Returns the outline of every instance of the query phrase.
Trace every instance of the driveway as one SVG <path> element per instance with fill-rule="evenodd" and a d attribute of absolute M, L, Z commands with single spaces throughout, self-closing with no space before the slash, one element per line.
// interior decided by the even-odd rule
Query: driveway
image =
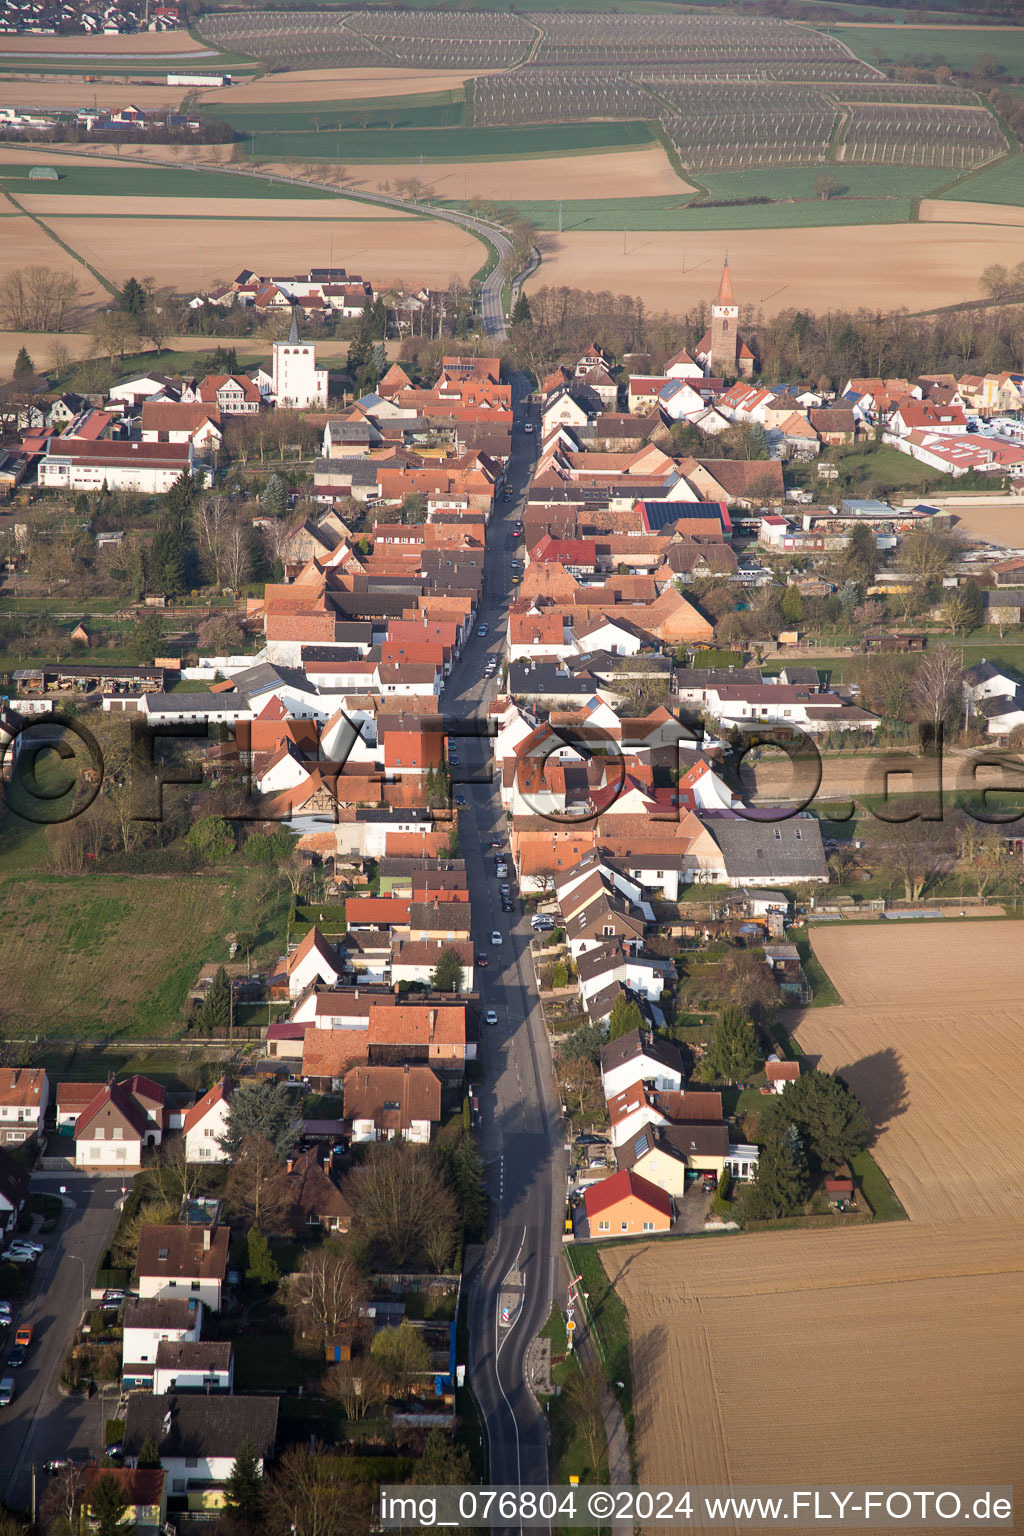
<path fill-rule="evenodd" d="M 89 1403 L 78 1397 L 65 1398 L 57 1391 L 60 1368 L 83 1312 L 83 1295 L 88 1298 L 97 1267 L 117 1224 L 121 1197 L 121 1176 L 106 1178 L 45 1174 L 32 1176 L 32 1193 L 58 1194 L 63 1184 L 65 1207 L 56 1232 L 42 1239 L 47 1244 L 26 1298 L 16 1313 L 14 1327 L 31 1323 L 36 1335 L 23 1368 L 9 1372 L 16 1384 L 16 1400 L 0 1415 L 0 1495 L 10 1508 L 28 1508 L 31 1494 L 31 1467 L 61 1454 L 83 1459 L 102 1450 L 103 1411 L 98 1397 Z M 5 1376 L 7 1354 L 14 1332 L 2 1341 Z"/>

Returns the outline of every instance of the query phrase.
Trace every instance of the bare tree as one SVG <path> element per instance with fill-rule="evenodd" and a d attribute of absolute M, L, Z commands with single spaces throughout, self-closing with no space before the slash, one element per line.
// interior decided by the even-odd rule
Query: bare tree
<path fill-rule="evenodd" d="M 234 523 L 227 530 L 224 553 L 224 567 L 227 584 L 233 591 L 237 591 L 248 580 L 252 567 L 250 546 L 248 530 L 241 523 Z"/>
<path fill-rule="evenodd" d="M 363 1354 L 357 1359 L 331 1368 L 324 1377 L 323 1388 L 325 1395 L 337 1398 L 342 1404 L 348 1419 L 357 1420 L 365 1417 L 386 1400 L 388 1387 L 386 1374 L 380 1363 L 369 1354 Z"/>
<path fill-rule="evenodd" d="M 454 1200 L 424 1149 L 402 1143 L 375 1146 L 369 1160 L 352 1174 L 353 1205 L 357 1212 L 360 1227 L 370 1241 L 378 1245 L 394 1265 L 404 1265 L 422 1248 L 430 1232 L 438 1225 L 455 1223 Z"/>
<path fill-rule="evenodd" d="M 921 718 L 930 724 L 935 735 L 955 708 L 962 704 L 964 672 L 958 654 L 950 646 L 938 645 L 928 651 L 922 660 L 913 681 L 913 695 Z"/>
<path fill-rule="evenodd" d="M 587 1057 L 578 1057 L 572 1059 L 559 1061 L 557 1071 L 560 1088 L 567 1103 L 573 1099 L 578 1100 L 578 1111 L 581 1116 L 584 1112 L 586 1101 L 597 1088 L 598 1076 L 595 1065 Z"/>
<path fill-rule="evenodd" d="M 325 1344 L 346 1328 L 355 1326 L 359 1320 L 360 1308 L 369 1297 L 369 1287 L 350 1255 L 339 1249 L 325 1246 L 305 1254 L 298 1270 L 287 1279 L 286 1304 L 296 1334 Z"/>
<path fill-rule="evenodd" d="M 253 1134 L 246 1137 L 231 1163 L 225 1186 L 225 1197 L 231 1210 L 246 1220 L 247 1224 L 263 1228 L 264 1224 L 281 1215 L 290 1201 L 290 1193 L 286 1186 L 282 1161 L 267 1137 Z"/>
<path fill-rule="evenodd" d="M 229 498 L 219 494 L 215 494 L 198 499 L 193 508 L 193 516 L 197 538 L 200 546 L 213 566 L 215 583 L 219 588 L 222 580 L 222 571 L 231 525 Z"/>
<path fill-rule="evenodd" d="M 571 1415 L 587 1446 L 592 1468 L 597 1469 L 606 1452 L 607 1445 L 604 1424 L 604 1409 L 607 1386 L 602 1373 L 592 1366 L 567 1376 L 564 1387 L 565 1395 L 569 1399 Z"/>

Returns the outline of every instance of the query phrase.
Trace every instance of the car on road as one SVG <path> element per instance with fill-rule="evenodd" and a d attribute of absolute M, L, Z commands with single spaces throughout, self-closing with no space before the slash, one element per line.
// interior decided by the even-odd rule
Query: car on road
<path fill-rule="evenodd" d="M 460 759 L 457 753 L 450 751 L 448 758 L 449 765 L 454 766 L 460 766 Z"/>
<path fill-rule="evenodd" d="M 458 792 L 455 796 L 455 801 L 458 806 L 465 806 L 467 803 L 466 796 Z"/>
<path fill-rule="evenodd" d="M 503 500 L 507 502 L 511 500 L 513 495 L 512 490 L 506 489 L 503 494 Z"/>
<path fill-rule="evenodd" d="M 16 1345 L 11 1350 L 8 1356 L 7 1365 L 12 1368 L 19 1368 L 23 1366 L 25 1361 L 25 1351 L 20 1345 Z"/>
<path fill-rule="evenodd" d="M 30 1346 L 33 1340 L 33 1329 L 32 1325 L 23 1325 L 17 1329 L 15 1337 L 15 1344 L 27 1348 Z"/>
<path fill-rule="evenodd" d="M 493 849 L 501 849 L 503 845 L 501 839 L 495 838 L 490 839 L 490 847 Z"/>
<path fill-rule="evenodd" d="M 10 1246 L 13 1248 L 19 1248 L 34 1252 L 40 1256 L 44 1250 L 44 1246 L 42 1242 L 25 1237 L 15 1237 Z"/>
<path fill-rule="evenodd" d="M 500 880 L 507 876 L 508 872 L 507 865 L 503 863 L 499 863 L 496 867 L 496 877 Z"/>
<path fill-rule="evenodd" d="M 497 930 L 493 930 L 491 936 L 491 944 L 496 947 L 501 945 L 503 941 L 501 933 Z"/>
<path fill-rule="evenodd" d="M 10 1301 L 2 1300 L 0 1303 L 0 1322 L 5 1320 L 9 1323 L 12 1317 L 12 1307 Z"/>
<path fill-rule="evenodd" d="M 485 1024 L 492 1026 L 496 1026 L 498 1023 L 498 1017 L 497 1012 L 493 1009 L 487 1009 L 485 1016 Z"/>
<path fill-rule="evenodd" d="M 489 964 L 489 958 L 483 951 L 477 955 L 476 965 L 481 968 L 486 968 Z"/>
<path fill-rule="evenodd" d="M 38 1254 L 31 1250 L 16 1248 L 12 1246 L 3 1256 L 5 1261 L 17 1264 L 34 1264 L 38 1262 Z"/>
<path fill-rule="evenodd" d="M 509 899 L 503 898 L 502 901 L 501 906 L 503 913 L 510 914 L 514 912 L 514 903 Z"/>
<path fill-rule="evenodd" d="M 56 1457 L 45 1462 L 44 1466 L 47 1473 L 52 1475 L 58 1473 L 74 1464 L 70 1457 Z"/>
<path fill-rule="evenodd" d="M 535 424 L 532 422 L 528 422 L 524 424 L 524 433 L 533 433 L 535 430 Z"/>
<path fill-rule="evenodd" d="M 9 1406 L 15 1395 L 15 1383 L 13 1378 L 9 1377 L 4 1377 L 0 1382 L 0 1407 Z"/>
<path fill-rule="evenodd" d="M 482 638 L 486 637 L 489 631 L 489 626 L 486 624 L 482 624 L 478 626 L 477 635 Z"/>
<path fill-rule="evenodd" d="M 513 529 L 513 539 L 517 540 L 523 537 L 523 533 L 521 528 L 518 527 Z"/>
<path fill-rule="evenodd" d="M 510 887 L 508 883 L 502 883 L 499 888 L 502 895 L 510 895 Z"/>

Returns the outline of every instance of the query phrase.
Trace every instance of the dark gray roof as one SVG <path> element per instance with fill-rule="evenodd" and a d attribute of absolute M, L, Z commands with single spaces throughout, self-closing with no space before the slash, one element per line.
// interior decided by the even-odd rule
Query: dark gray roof
<path fill-rule="evenodd" d="M 985 700 L 979 705 L 979 712 L 987 719 L 997 719 L 1014 712 L 1024 711 L 1024 689 L 1019 689 L 1014 696 L 1006 696 Z"/>
<path fill-rule="evenodd" d="M 357 822 L 400 823 L 410 821 L 422 821 L 431 822 L 430 811 L 422 807 L 407 808 L 386 806 L 366 807 L 356 809 L 355 818 Z"/>
<path fill-rule="evenodd" d="M 161 1368 L 226 1372 L 231 1365 L 232 1345 L 229 1340 L 219 1341 L 198 1340 L 194 1342 L 184 1341 L 160 1340 L 157 1345 L 156 1365 Z"/>
<path fill-rule="evenodd" d="M 601 1051 L 601 1069 L 606 1073 L 617 1067 L 645 1056 L 670 1070 L 682 1073 L 683 1069 L 682 1057 L 677 1046 L 671 1042 L 655 1039 L 645 1032 L 636 1030 L 605 1044 Z"/>
<path fill-rule="evenodd" d="M 762 684 L 762 674 L 760 668 L 712 669 L 697 669 L 677 668 L 676 679 L 678 689 L 693 689 L 743 683 Z"/>
<path fill-rule="evenodd" d="M 128 1328 L 153 1328 L 186 1329 L 192 1326 L 199 1308 L 197 1300 L 155 1297 L 128 1301 L 124 1315 L 124 1326 Z"/>
<path fill-rule="evenodd" d="M 251 1442 L 257 1456 L 268 1457 L 274 1452 L 280 1399 L 271 1396 L 221 1395 L 213 1397 L 180 1394 L 142 1395 L 133 1394 L 129 1396 L 123 1445 L 125 1457 L 138 1457 L 146 1438 L 153 1440 L 161 1457 L 210 1456 L 235 1458 L 246 1439 Z M 165 1427 L 168 1414 L 171 1425 Z"/>
<path fill-rule="evenodd" d="M 534 663 L 531 667 L 522 662 L 514 662 L 509 666 L 508 693 L 530 696 L 564 697 L 585 699 L 593 695 L 598 685 L 594 678 L 586 675 L 572 676 L 564 669 L 551 664 Z"/>
<path fill-rule="evenodd" d="M 365 645 L 370 646 L 373 642 L 373 624 L 369 621 L 346 621 L 342 620 L 335 623 L 335 645 L 302 645 L 300 654 L 303 663 L 334 660 L 339 658 L 344 646 Z"/>
<path fill-rule="evenodd" d="M 803 686 L 817 689 L 820 685 L 820 678 L 816 668 L 809 666 L 796 666 L 788 665 L 781 669 L 779 676 L 787 686 Z"/>
<path fill-rule="evenodd" d="M 805 814 L 782 820 L 767 821 L 741 816 L 705 815 L 702 820 L 723 853 L 727 875 L 732 879 L 784 878 L 795 880 L 827 877 L 827 865 L 819 824 L 815 818 Z"/>
<path fill-rule="evenodd" d="M 662 1127 L 650 1124 L 615 1150 L 618 1169 L 632 1168 L 637 1161 L 651 1151 L 657 1151 L 686 1161 L 689 1156 L 708 1157 L 727 1156 L 729 1146 L 729 1128 L 723 1123 L 691 1123 L 683 1125 Z"/>
<path fill-rule="evenodd" d="M 243 711 L 249 709 L 248 698 L 236 692 L 228 691 L 221 694 L 180 692 L 171 693 L 155 692 L 146 695 L 146 711 L 151 714 L 186 712 L 194 714 L 208 713 L 212 714 L 233 708 Z"/>
<path fill-rule="evenodd" d="M 301 691 L 315 694 L 317 690 L 310 682 L 301 668 L 290 667 L 262 661 L 233 675 L 232 679 L 237 691 L 246 693 L 265 691 L 281 684 L 287 684 Z"/>

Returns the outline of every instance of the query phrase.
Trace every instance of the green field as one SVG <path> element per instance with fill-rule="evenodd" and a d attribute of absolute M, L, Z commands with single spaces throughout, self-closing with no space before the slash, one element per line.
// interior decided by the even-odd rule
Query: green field
<path fill-rule="evenodd" d="M 988 30 L 975 26 L 952 30 L 900 25 L 892 28 L 844 26 L 836 28 L 818 28 L 836 36 L 863 59 L 872 64 L 907 64 L 929 67 L 944 64 L 956 70 L 970 72 L 983 54 L 995 54 L 1007 79 L 1024 79 L 1024 29 Z"/>
<path fill-rule="evenodd" d="M 755 196 L 767 196 L 775 200 L 815 198 L 814 183 L 823 174 L 834 176 L 840 189 L 834 201 L 845 198 L 927 197 L 935 188 L 947 185 L 953 173 L 947 170 L 829 163 L 824 165 L 783 168 L 768 168 L 703 174 L 698 179 L 713 199 Z"/>
<path fill-rule="evenodd" d="M 242 133 L 270 131 L 282 133 L 313 133 L 364 128 L 388 131 L 415 128 L 454 128 L 463 126 L 465 102 L 461 91 L 368 100 L 353 108 L 344 101 L 304 103 L 297 102 L 255 107 L 237 107 L 218 110 L 215 103 L 205 103 L 204 116 L 226 122 Z"/>
<path fill-rule="evenodd" d="M 164 170 L 148 166 L 81 166 L 40 156 L 40 163 L 55 165 L 59 175 L 59 181 L 30 181 L 26 163 L 15 165 L 0 163 L 0 188 L 18 197 L 32 194 L 143 197 L 258 198 L 262 199 L 329 198 L 334 194 L 311 186 L 299 188 L 222 171 L 188 169 L 175 167 Z"/>
<path fill-rule="evenodd" d="M 942 195 L 947 198 L 957 200 L 1018 205 L 1024 204 L 1024 155 L 1019 154 L 1008 157 L 951 188 Z"/>
<path fill-rule="evenodd" d="M 914 212 L 910 197 L 872 198 L 707 208 L 690 208 L 678 197 L 657 197 L 636 199 L 568 200 L 562 202 L 562 232 L 612 230 L 636 232 L 675 230 L 726 230 L 816 227 L 910 222 Z M 540 230 L 556 231 L 558 227 L 559 205 L 557 201 L 519 201 L 516 206 L 520 216 L 532 220 Z"/>
<path fill-rule="evenodd" d="M 618 123 L 590 123 L 530 126 L 514 128 L 497 127 L 412 130 L 349 130 L 339 133 L 284 133 L 265 131 L 256 132 L 254 153 L 258 159 L 284 159 L 339 160 L 341 164 L 367 162 L 411 162 L 423 157 L 424 161 L 510 159 L 624 148 L 653 143 L 653 134 L 647 122 L 629 121 Z"/>

